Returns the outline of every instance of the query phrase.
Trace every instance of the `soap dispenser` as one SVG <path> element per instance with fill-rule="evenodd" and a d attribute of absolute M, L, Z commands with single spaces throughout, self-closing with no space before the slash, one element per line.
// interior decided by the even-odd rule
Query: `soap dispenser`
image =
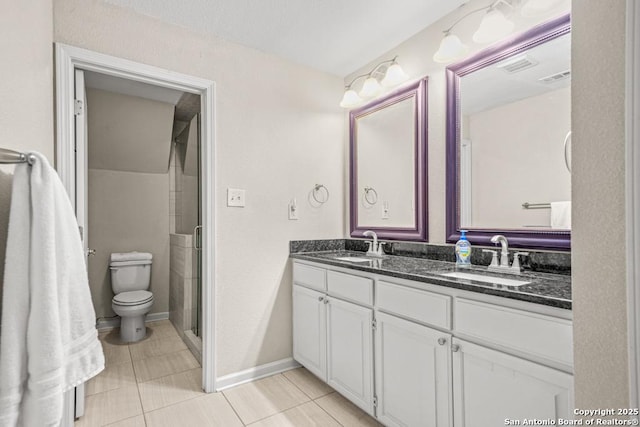
<path fill-rule="evenodd" d="M 470 268 L 471 264 L 471 250 L 472 250 L 470 242 L 467 239 L 466 234 L 467 230 L 460 230 L 461 235 L 455 246 L 456 262 L 456 266 L 462 268 Z"/>

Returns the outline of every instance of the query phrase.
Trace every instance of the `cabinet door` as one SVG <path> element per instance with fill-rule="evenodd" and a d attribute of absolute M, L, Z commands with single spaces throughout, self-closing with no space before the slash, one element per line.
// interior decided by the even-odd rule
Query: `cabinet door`
<path fill-rule="evenodd" d="M 452 349 L 453 353 L 454 403 L 454 422 L 456 427 L 480 427 L 505 425 L 507 419 L 517 420 L 532 419 L 544 420 L 562 418 L 571 419 L 573 411 L 573 376 L 557 370 L 464 341 L 453 339 Z"/>
<path fill-rule="evenodd" d="M 331 298 L 327 306 L 327 367 L 328 383 L 346 397 L 369 414 L 373 415 L 373 375 L 372 310 L 354 304 Z"/>
<path fill-rule="evenodd" d="M 304 366 L 311 372 L 326 382 L 326 325 L 325 294 L 297 285 L 293 285 L 293 351 L 294 359 Z"/>
<path fill-rule="evenodd" d="M 378 403 L 376 410 L 378 419 L 387 426 L 408 426 L 447 427 L 451 426 L 451 348 L 450 343 L 451 335 L 411 322 L 392 316 L 377 312 L 376 317 L 375 353 L 376 361 L 376 392 Z"/>

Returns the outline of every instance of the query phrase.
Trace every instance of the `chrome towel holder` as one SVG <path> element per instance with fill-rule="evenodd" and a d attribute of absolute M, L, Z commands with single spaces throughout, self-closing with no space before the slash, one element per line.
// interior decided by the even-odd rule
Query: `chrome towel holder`
<path fill-rule="evenodd" d="M 312 196 L 315 201 L 320 204 L 322 204 L 326 203 L 329 199 L 330 195 L 329 191 L 325 185 L 321 184 L 315 184 L 315 185 L 312 191 Z"/>
<path fill-rule="evenodd" d="M 35 161 L 35 156 L 12 150 L 3 148 L 0 148 L 0 164 L 8 164 L 27 163 L 32 166 Z"/>
<path fill-rule="evenodd" d="M 378 199 L 378 194 L 376 190 L 372 187 L 364 187 L 364 198 L 367 203 L 371 205 L 375 205 L 377 203 Z"/>

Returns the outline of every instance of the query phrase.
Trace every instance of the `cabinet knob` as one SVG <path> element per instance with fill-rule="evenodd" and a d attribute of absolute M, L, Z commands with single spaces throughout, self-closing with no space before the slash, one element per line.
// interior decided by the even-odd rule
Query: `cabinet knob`
<path fill-rule="evenodd" d="M 324 299 L 323 295 L 322 297 L 321 295 L 319 298 L 318 296 L 318 301 L 322 302 Z"/>
<path fill-rule="evenodd" d="M 447 341 L 446 338 L 439 338 L 437 342 L 438 342 L 439 345 L 445 345 Z"/>
<path fill-rule="evenodd" d="M 324 300 L 324 304 L 329 304 L 329 302 L 330 302 L 328 298 L 325 298 Z"/>
<path fill-rule="evenodd" d="M 458 352 L 460 348 L 459 345 L 455 344 L 454 343 L 451 347 L 452 351 L 454 352 Z"/>

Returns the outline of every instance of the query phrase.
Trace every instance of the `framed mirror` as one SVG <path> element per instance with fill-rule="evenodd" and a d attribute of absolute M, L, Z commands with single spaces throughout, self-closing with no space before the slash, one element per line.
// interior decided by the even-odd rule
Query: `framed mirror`
<path fill-rule="evenodd" d="M 350 225 L 352 237 L 362 237 L 365 230 L 373 230 L 380 238 L 410 240 L 427 240 L 426 200 L 426 148 L 427 140 L 426 111 L 427 79 L 422 79 L 378 100 L 350 112 Z"/>
<path fill-rule="evenodd" d="M 566 15 L 510 38 L 446 69 L 447 91 L 447 230 L 447 242 L 456 242 L 462 229 L 468 230 L 467 236 L 472 243 L 491 245 L 490 238 L 496 234 L 504 234 L 513 247 L 570 250 L 571 175 L 570 168 L 571 92 L 571 49 L 570 16 Z"/>

